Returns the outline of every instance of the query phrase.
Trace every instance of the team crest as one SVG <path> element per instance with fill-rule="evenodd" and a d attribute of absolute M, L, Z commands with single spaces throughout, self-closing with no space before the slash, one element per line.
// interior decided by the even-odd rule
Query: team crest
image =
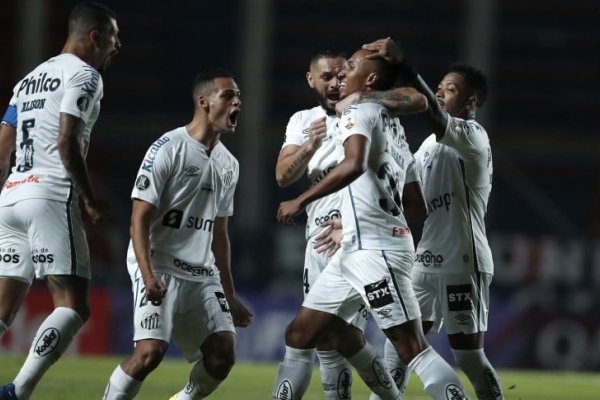
<path fill-rule="evenodd" d="M 224 168 L 222 174 L 222 180 L 225 187 L 227 187 L 231 186 L 233 179 L 233 170 L 232 170 L 228 168 Z"/>
<path fill-rule="evenodd" d="M 351 117 L 348 117 L 346 122 L 345 127 L 347 129 L 351 129 L 354 125 L 354 123 Z"/>

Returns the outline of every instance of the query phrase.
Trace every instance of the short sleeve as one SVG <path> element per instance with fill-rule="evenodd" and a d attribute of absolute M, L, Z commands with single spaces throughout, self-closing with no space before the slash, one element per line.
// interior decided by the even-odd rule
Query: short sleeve
<path fill-rule="evenodd" d="M 348 106 L 343 112 L 341 117 L 339 126 L 342 145 L 350 136 L 357 134 L 365 136 L 371 141 L 375 121 L 372 115 L 378 115 L 378 113 L 370 113 L 369 111 L 371 108 L 369 104 L 366 103 L 360 104 Z"/>
<path fill-rule="evenodd" d="M 72 115 L 81 119 L 87 123 L 94 109 L 98 107 L 103 94 L 103 83 L 100 74 L 94 69 L 88 66 L 84 66 L 77 72 L 67 79 L 65 86 L 65 93 L 60 106 L 60 111 Z"/>
<path fill-rule="evenodd" d="M 290 119 L 287 125 L 286 129 L 284 142 L 281 148 L 283 148 L 289 145 L 295 145 L 299 146 L 303 145 L 304 141 L 303 122 L 303 116 L 302 112 L 296 112 Z M 308 132 L 305 133 L 308 134 Z"/>
<path fill-rule="evenodd" d="M 448 118 L 445 134 L 439 142 L 453 148 L 459 152 L 463 157 L 475 156 L 483 151 L 487 151 L 489 144 L 489 140 L 486 132 L 481 125 L 474 120 L 465 120 L 458 118 Z"/>
<path fill-rule="evenodd" d="M 223 183 L 224 193 L 218 205 L 217 214 L 218 217 L 227 217 L 233 215 L 234 205 L 234 198 L 235 190 L 239 176 L 239 172 L 237 163 L 230 168 L 225 168 L 223 169 L 221 178 Z"/>
<path fill-rule="evenodd" d="M 170 176 L 173 163 L 173 157 L 169 148 L 172 146 L 163 146 L 169 141 L 167 137 L 163 136 L 152 144 L 146 153 L 138 171 L 131 197 L 145 201 L 153 205 L 158 208 L 159 206 L 161 195 Z"/>

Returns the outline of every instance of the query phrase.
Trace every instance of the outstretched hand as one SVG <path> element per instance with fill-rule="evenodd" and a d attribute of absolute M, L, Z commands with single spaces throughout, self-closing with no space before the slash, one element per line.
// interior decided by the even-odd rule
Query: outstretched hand
<path fill-rule="evenodd" d="M 401 64 L 404 60 L 404 55 L 400 49 L 390 37 L 386 37 L 375 41 L 362 46 L 363 49 L 373 51 L 373 53 L 365 56 L 369 59 L 379 58 L 383 59 L 388 62 L 394 64 Z"/>

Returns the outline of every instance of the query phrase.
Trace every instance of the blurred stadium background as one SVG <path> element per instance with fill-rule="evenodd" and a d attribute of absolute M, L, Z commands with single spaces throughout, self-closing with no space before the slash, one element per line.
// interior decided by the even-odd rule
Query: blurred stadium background
<path fill-rule="evenodd" d="M 98 193 L 112 204 L 113 220 L 88 229 L 94 271 L 92 299 L 94 315 L 69 351 L 78 354 L 122 354 L 131 349 L 131 294 L 125 263 L 130 207 L 129 195 L 137 169 L 147 147 L 163 132 L 187 123 L 191 115 L 190 83 L 196 71 L 218 65 L 234 71 L 243 95 L 243 112 L 236 134 L 222 139 L 241 162 L 241 179 L 236 196 L 236 212 L 230 223 L 234 270 L 238 291 L 255 312 L 254 325 L 238 332 L 239 359 L 250 361 L 276 360 L 282 357 L 284 328 L 301 302 L 301 273 L 304 244 L 302 222 L 293 228 L 277 226 L 274 220 L 277 205 L 305 188 L 307 181 L 283 191 L 275 186 L 274 167 L 288 118 L 296 111 L 316 104 L 304 80 L 308 58 L 315 50 L 330 49 L 351 53 L 362 44 L 387 35 L 399 40 L 426 80 L 434 87 L 450 63 L 460 59 L 486 70 L 491 82 L 491 97 L 480 117 L 492 140 L 495 167 L 494 186 L 487 217 L 488 231 L 495 258 L 496 274 L 492 289 L 491 319 L 486 344 L 487 353 L 498 368 L 600 370 L 600 171 L 600 137 L 597 122 L 600 86 L 600 8 L 594 0 L 516 0 L 402 0 L 334 1 L 286 0 L 128 1 L 104 0 L 117 14 L 123 48 L 104 75 L 105 95 L 88 158 Z M 3 0 L 0 15 L 0 105 L 7 105 L 15 81 L 40 62 L 60 52 L 65 38 L 67 14 L 75 1 L 62 0 Z M 1 341 L 0 352 L 24 353 L 43 315 L 51 308 L 44 286 L 35 286 L 8 335 Z M 428 133 L 416 117 L 403 119 L 413 150 Z M 443 335 L 432 340 L 448 356 Z M 376 343 L 382 339 L 372 326 L 369 334 Z"/>

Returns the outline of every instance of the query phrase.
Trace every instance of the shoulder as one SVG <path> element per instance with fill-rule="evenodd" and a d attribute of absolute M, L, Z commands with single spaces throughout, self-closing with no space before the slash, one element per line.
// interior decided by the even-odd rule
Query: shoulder
<path fill-rule="evenodd" d="M 221 162 L 231 167 L 237 171 L 239 167 L 239 163 L 237 159 L 226 147 L 222 142 L 218 142 L 213 151 L 216 151 L 218 155 Z"/>

